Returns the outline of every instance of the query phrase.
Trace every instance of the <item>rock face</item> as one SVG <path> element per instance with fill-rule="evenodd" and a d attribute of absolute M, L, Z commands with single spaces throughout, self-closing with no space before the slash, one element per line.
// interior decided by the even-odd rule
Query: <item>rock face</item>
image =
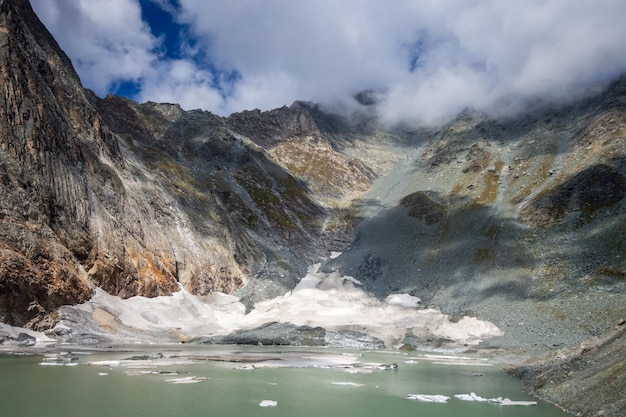
<path fill-rule="evenodd" d="M 98 168 L 89 163 L 100 153 L 108 159 L 114 160 L 120 156 L 109 131 L 102 128 L 100 120 L 91 108 L 77 105 L 84 93 L 70 62 L 34 15 L 27 1 L 1 1 L 0 6 L 0 73 L 2 77 L 2 104 L 0 111 L 0 319 L 9 323 L 22 324 L 65 303 L 76 303 L 87 299 L 90 294 L 86 277 L 76 260 L 88 261 L 94 245 L 89 233 L 92 205 L 88 202 L 95 197 L 89 193 L 88 184 L 82 178 Z"/>
<path fill-rule="evenodd" d="M 341 167 L 331 191 L 325 192 L 328 182 L 304 169 L 292 172 L 273 155 L 268 142 L 252 140 L 245 136 L 255 119 L 251 113 L 227 120 L 202 111 L 183 112 L 178 105 L 147 103 L 141 105 L 118 97 L 99 98 L 83 88 L 69 60 L 34 14 L 27 1 L 0 1 L 0 70 L 3 102 L 0 109 L 0 320 L 9 324 L 48 327 L 51 323 L 49 314 L 61 305 L 79 303 L 89 298 L 93 284 L 119 297 L 168 295 L 182 286 L 199 295 L 217 291 L 232 293 L 237 291 L 250 302 L 287 291 L 305 274 L 306 266 L 347 242 L 355 222 L 343 221 L 345 213 L 327 203 L 343 197 L 354 179 L 364 191 L 373 176 L 368 169 L 336 152 L 304 104 L 297 104 L 299 125 L 316 145 L 307 158 L 316 158 L 317 164 L 327 164 L 326 159 Z M 277 140 L 289 139 L 294 130 L 287 129 Z M 289 118 L 278 111 L 274 119 Z M 281 156 L 294 151 L 282 149 Z"/>
<path fill-rule="evenodd" d="M 363 349 L 378 349 L 386 347 L 384 342 L 377 338 L 358 332 L 344 330 L 336 331 L 328 331 L 321 327 L 299 326 L 288 323 L 279 323 L 273 322 L 254 329 L 238 331 L 226 336 L 216 336 L 191 340 L 190 343 L 211 344 L 222 344 L 280 346 L 316 346 Z"/>

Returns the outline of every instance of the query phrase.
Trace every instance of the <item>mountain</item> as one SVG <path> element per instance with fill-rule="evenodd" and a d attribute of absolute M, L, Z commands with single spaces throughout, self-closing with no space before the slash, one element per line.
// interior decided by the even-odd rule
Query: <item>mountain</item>
<path fill-rule="evenodd" d="M 407 291 L 455 316 L 474 314 L 533 337 L 536 343 L 552 345 L 555 334 L 571 331 L 564 343 L 577 342 L 610 328 L 626 311 L 617 301 L 623 295 L 626 264 L 624 257 L 626 78 L 618 79 L 602 93 L 571 104 L 538 110 L 505 119 L 467 111 L 444 127 L 427 129 L 389 129 L 378 125 L 374 115 L 364 112 L 352 120 L 312 103 L 299 102 L 272 111 L 246 111 L 223 118 L 205 111 L 183 111 L 177 104 L 138 103 L 116 96 L 100 98 L 83 88 L 71 63 L 25 1 L 3 2 L 0 56 L 4 103 L 1 116 L 0 319 L 9 324 L 46 328 L 54 323 L 57 307 L 89 300 L 95 287 L 120 297 L 169 295 L 183 287 L 193 294 L 206 295 L 215 291 L 236 294 L 251 308 L 254 302 L 286 293 L 300 281 L 308 265 L 327 259 L 333 250 L 344 254 L 325 263 L 322 270 L 353 276 L 379 297 Z M 520 327 L 522 316 L 543 318 Z M 499 305 L 509 304 L 506 316 Z"/>
<path fill-rule="evenodd" d="M 372 215 L 358 228 L 354 243 L 342 256 L 328 263 L 324 268 L 353 276 L 379 295 L 400 292 L 412 293 L 456 316 L 471 312 L 494 322 L 516 338 L 525 333 L 534 344 L 546 345 L 575 343 L 608 330 L 626 313 L 624 302 L 626 260 L 624 241 L 626 234 L 626 77 L 613 82 L 604 93 L 572 104 L 503 119 L 467 112 L 439 130 L 416 133 L 415 146 L 408 148 L 405 160 L 377 182 L 361 202 Z M 509 343 L 503 338 L 496 343 Z"/>
<path fill-rule="evenodd" d="M 216 291 L 231 293 L 241 290 L 240 295 L 250 302 L 286 292 L 305 274 L 307 266 L 348 242 L 355 221 L 345 211 L 345 202 L 368 187 L 374 175 L 364 164 L 338 153 L 328 135 L 316 125 L 314 107 L 301 103 L 266 114 L 251 112 L 225 119 L 204 111 L 183 111 L 176 105 L 145 103 L 141 105 L 119 97 L 99 98 L 83 88 L 69 60 L 32 11 L 27 1 L 2 1 L 0 8 L 2 23 L 0 58 L 4 103 L 0 112 L 1 209 L 0 226 L 0 321 L 15 325 L 45 328 L 55 321 L 54 313 L 60 305 L 80 303 L 90 298 L 93 285 L 119 297 L 169 295 L 182 287 L 199 296 Z M 326 162 L 333 172 L 333 183 L 308 166 L 300 165 L 293 153 L 305 148 L 310 156 Z M 244 136 L 258 121 L 273 127 L 266 132 L 282 137 L 281 146 L 271 147 L 261 138 Z"/>
<path fill-rule="evenodd" d="M 138 103 L 116 96 L 101 98 L 83 88 L 72 64 L 24 0 L 0 0 L 0 76 L 2 80 L 0 111 L 0 322 L 40 330 L 52 329 L 64 318 L 61 307 L 81 304 L 96 296 L 108 301 L 137 296 L 152 298 L 186 292 L 201 297 L 225 293 L 235 296 L 250 311 L 261 301 L 286 294 L 304 281 L 309 266 L 320 262 L 329 290 L 351 297 L 353 286 L 361 286 L 380 301 L 404 293 L 421 298 L 422 305 L 439 308 L 457 322 L 468 316 L 493 322 L 505 334 L 482 342 L 482 349 L 549 352 L 609 334 L 626 314 L 626 77 L 619 78 L 600 93 L 560 106 L 542 108 L 502 119 L 467 110 L 445 126 L 434 128 L 386 127 L 378 123 L 370 102 L 362 113 L 347 117 L 315 103 L 298 102 L 267 112 L 252 110 L 221 117 L 202 110 L 184 111 L 177 104 Z M 554 381 L 540 379 L 548 372 L 545 364 L 518 371 L 535 390 L 571 411 L 591 415 L 602 407 L 579 409 L 559 379 L 593 372 L 582 366 Z M 624 337 L 618 336 L 591 345 L 608 373 L 623 382 Z M 407 349 L 418 348 L 424 340 L 409 331 L 395 342 Z M 298 332 L 303 329 L 274 324 L 263 327 L 274 332 Z M 93 314 L 108 314 L 107 323 L 117 323 L 113 308 Z M 585 390 L 601 394 L 607 388 L 595 382 Z M 574 357 L 592 363 L 587 349 Z"/>

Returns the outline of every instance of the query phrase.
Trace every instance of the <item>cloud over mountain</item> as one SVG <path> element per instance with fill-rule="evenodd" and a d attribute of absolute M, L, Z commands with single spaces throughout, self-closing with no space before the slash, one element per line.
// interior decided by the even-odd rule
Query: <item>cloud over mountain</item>
<path fill-rule="evenodd" d="M 282 0 L 246 1 L 204 0 L 32 0 L 35 10 L 74 62 L 85 85 L 100 94 L 127 92 L 133 99 L 178 102 L 186 108 L 203 108 L 222 115 L 251 108 L 270 109 L 300 99 L 325 103 L 346 102 L 358 91 L 374 90 L 384 97 L 378 108 L 385 120 L 437 123 L 466 108 L 505 112 L 514 111 L 526 101 L 563 101 L 604 85 L 626 70 L 626 27 L 622 21 L 626 13 L 626 3 L 620 0 L 574 1 L 563 0 L 512 2 L 489 0 L 455 1 L 366 0 L 357 2 L 324 0 L 297 2 Z M 171 22 L 156 21 L 155 15 L 171 17 Z"/>

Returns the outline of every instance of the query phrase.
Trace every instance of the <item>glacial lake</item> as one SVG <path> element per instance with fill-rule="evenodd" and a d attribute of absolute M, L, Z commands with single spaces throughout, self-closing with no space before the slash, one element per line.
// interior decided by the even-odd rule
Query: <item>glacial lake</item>
<path fill-rule="evenodd" d="M 489 402 L 462 401 L 453 395 L 473 393 L 484 398 L 506 397 L 515 401 L 538 401 L 522 393 L 520 381 L 502 372 L 498 366 L 488 366 L 479 360 L 447 357 L 417 352 L 394 352 L 264 347 L 190 347 L 177 345 L 141 348 L 135 346 L 123 352 L 74 352 L 72 361 L 63 356 L 59 362 L 53 357 L 0 354 L 0 393 L 1 415 L 8 417 L 162 417 L 184 416 L 241 417 L 256 416 L 375 417 L 410 416 L 465 417 L 563 417 L 568 415 L 539 400 L 535 406 L 505 405 Z M 406 398 L 412 394 L 450 396 L 446 403 L 426 402 Z M 249 360 L 268 356 L 276 359 L 250 365 Z M 379 364 L 398 364 L 396 369 L 380 369 Z M 344 358 L 355 363 L 348 366 L 336 365 Z"/>

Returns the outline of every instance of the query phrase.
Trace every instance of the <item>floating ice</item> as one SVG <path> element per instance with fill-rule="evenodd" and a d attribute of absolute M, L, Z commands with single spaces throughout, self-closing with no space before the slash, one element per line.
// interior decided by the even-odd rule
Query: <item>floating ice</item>
<path fill-rule="evenodd" d="M 460 400 L 467 401 L 482 402 L 486 402 L 490 400 L 488 399 L 477 395 L 473 392 L 469 393 L 471 394 L 460 394 L 454 395 L 454 397 Z"/>
<path fill-rule="evenodd" d="M 487 398 L 479 396 L 473 392 L 469 394 L 458 394 L 453 396 L 460 400 L 466 401 L 483 402 L 488 402 L 497 404 L 502 405 L 509 405 L 532 406 L 536 406 L 538 402 L 532 401 L 516 401 L 501 397 L 491 398 Z"/>
<path fill-rule="evenodd" d="M 536 406 L 538 402 L 534 401 L 517 401 L 511 400 L 507 398 L 502 398 L 498 403 L 498 404 L 503 405 L 507 405 L 528 406 Z"/>
<path fill-rule="evenodd" d="M 101 361 L 97 361 L 87 362 L 88 365 L 97 366 L 104 366 L 115 367 L 120 366 L 121 362 L 122 361 L 116 360 L 103 360 Z"/>
<path fill-rule="evenodd" d="M 264 400 L 259 403 L 259 406 L 264 407 L 276 407 L 278 404 L 278 402 L 273 400 Z"/>
<path fill-rule="evenodd" d="M 408 399 L 422 401 L 422 402 L 445 403 L 450 399 L 450 397 L 443 395 L 416 394 L 410 394 L 406 396 Z"/>
<path fill-rule="evenodd" d="M 359 387 L 366 386 L 363 384 L 352 382 L 333 382 L 330 384 L 337 385 L 348 386 Z"/>
<path fill-rule="evenodd" d="M 202 382 L 208 378 L 203 377 L 189 376 L 191 377 L 186 377 L 170 379 L 166 380 L 166 382 L 169 382 L 173 384 L 193 384 Z"/>

